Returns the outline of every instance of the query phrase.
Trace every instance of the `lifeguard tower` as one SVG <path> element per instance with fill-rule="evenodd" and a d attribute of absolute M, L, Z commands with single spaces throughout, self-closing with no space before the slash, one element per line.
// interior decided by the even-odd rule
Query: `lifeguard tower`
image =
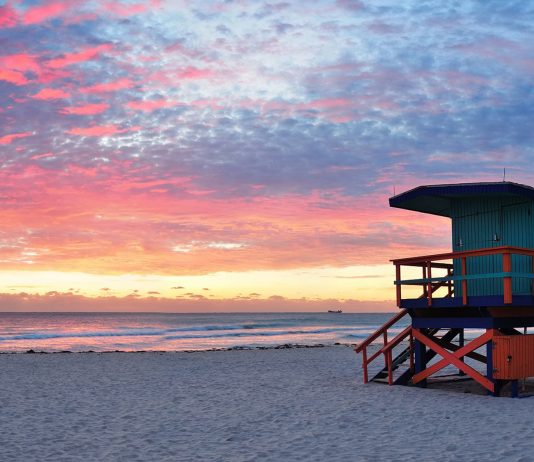
<path fill-rule="evenodd" d="M 367 339 L 356 347 L 355 352 L 363 354 L 362 363 L 365 383 L 370 380 L 385 381 L 390 384 L 417 384 L 425 387 L 444 367 L 453 366 L 462 375 L 472 378 L 493 395 L 498 396 L 503 386 L 511 382 L 511 396 L 518 396 L 518 380 L 534 376 L 534 335 L 528 334 L 527 328 L 534 326 L 534 187 L 509 182 L 490 182 L 421 186 L 390 198 L 389 202 L 392 207 L 452 218 L 452 252 L 392 260 L 396 273 L 395 281 L 397 305 L 401 311 Z M 388 331 L 407 315 L 411 318 L 411 323 L 393 338 L 388 338 Z M 385 359 L 385 367 L 369 380 L 368 364 L 380 357 Z M 368 346 L 382 339 L 378 351 L 368 352 Z M 408 342 L 408 347 L 397 353 L 403 342 Z M 464 335 L 469 328 L 469 339 Z M 406 365 L 402 372 L 401 363 Z"/>

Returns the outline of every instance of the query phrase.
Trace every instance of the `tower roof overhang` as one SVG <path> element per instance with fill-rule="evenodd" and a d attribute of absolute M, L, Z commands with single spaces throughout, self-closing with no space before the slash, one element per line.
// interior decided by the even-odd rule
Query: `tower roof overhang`
<path fill-rule="evenodd" d="M 477 183 L 445 184 L 420 186 L 403 193 L 394 196 L 389 199 L 389 203 L 391 207 L 399 208 L 447 217 L 451 217 L 451 201 L 457 199 L 466 199 L 480 197 L 514 197 L 525 200 L 534 200 L 534 188 L 529 186 L 511 182 L 481 182 Z"/>

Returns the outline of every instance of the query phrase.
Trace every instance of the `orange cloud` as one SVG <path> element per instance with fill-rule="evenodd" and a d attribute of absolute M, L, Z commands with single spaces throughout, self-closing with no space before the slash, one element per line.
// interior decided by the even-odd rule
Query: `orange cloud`
<path fill-rule="evenodd" d="M 89 104 L 77 106 L 73 106 L 62 108 L 61 112 L 65 114 L 82 115 L 94 115 L 99 114 L 105 111 L 109 108 L 109 105 L 105 103 L 98 104 Z"/>
<path fill-rule="evenodd" d="M 113 311 L 122 312 L 168 312 L 172 313 L 181 312 L 189 313 L 194 312 L 307 312 L 319 311 L 323 313 L 334 306 L 342 308 L 344 312 L 391 312 L 394 305 L 389 294 L 383 296 L 384 300 L 331 299 L 333 298 L 319 299 L 287 298 L 280 296 L 273 296 L 266 299 L 259 299 L 253 296 L 245 297 L 221 298 L 214 299 L 186 297 L 173 298 L 167 297 L 142 297 L 134 292 L 127 296 L 121 297 L 104 295 L 96 296 L 90 296 L 60 291 L 51 291 L 44 294 L 23 292 L 15 293 L 0 293 L 0 302 L 6 311 L 21 312 L 70 312 L 74 311 L 101 312 Z M 85 283 L 82 277 L 80 283 Z"/>
<path fill-rule="evenodd" d="M 1 208 L 3 218 L 0 229 L 4 237 L 0 255 L 5 270 L 25 268 L 29 260 L 34 269 L 107 274 L 130 273 L 175 274 L 179 267 L 181 274 L 204 274 L 219 271 L 241 271 L 387 263 L 389 258 L 439 252 L 437 243 L 444 242 L 442 230 L 449 225 L 443 221 L 425 219 L 418 223 L 411 214 L 389 209 L 377 210 L 375 203 L 386 203 L 386 197 L 349 198 L 332 192 L 327 199 L 317 192 L 308 196 L 286 195 L 280 197 L 234 198 L 217 199 L 213 196 L 196 196 L 194 178 L 145 178 L 134 162 L 111 159 L 105 163 L 94 163 L 88 166 L 69 164 L 54 174 L 38 165 L 15 166 L 0 171 L 0 181 L 6 193 Z M 112 125 L 72 129 L 70 133 L 82 136 L 104 136 L 126 131 Z M 35 230 L 31 235 L 24 233 L 28 229 Z"/>
<path fill-rule="evenodd" d="M 41 90 L 36 94 L 31 97 L 33 98 L 42 100 L 61 99 L 70 97 L 70 94 L 65 92 L 65 91 L 58 89 L 45 88 Z"/>
<path fill-rule="evenodd" d="M 51 68 L 62 68 L 76 63 L 83 62 L 90 60 L 94 58 L 103 52 L 108 51 L 113 47 L 109 44 L 105 44 L 95 47 L 91 47 L 75 53 L 66 54 L 61 58 L 54 59 L 47 62 L 47 65 Z"/>
<path fill-rule="evenodd" d="M 6 135 L 2 137 L 0 137 L 0 144 L 4 145 L 11 144 L 12 141 L 16 139 L 27 137 L 32 135 L 32 133 L 28 132 L 24 132 L 26 133 L 18 133 Z"/>

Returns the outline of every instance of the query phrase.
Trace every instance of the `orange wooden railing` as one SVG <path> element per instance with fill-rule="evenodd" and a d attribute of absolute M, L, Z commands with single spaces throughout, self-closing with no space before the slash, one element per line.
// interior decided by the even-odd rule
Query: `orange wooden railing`
<path fill-rule="evenodd" d="M 363 342 L 356 346 L 354 350 L 357 353 L 362 353 L 362 364 L 364 379 L 364 383 L 368 383 L 368 365 L 378 357 L 383 354 L 388 374 L 388 384 L 393 385 L 393 355 L 392 357 L 393 348 L 410 336 L 410 366 L 413 367 L 412 342 L 412 329 L 410 325 L 392 339 L 388 341 L 388 330 L 407 314 L 407 310 L 402 310 L 378 329 Z M 367 348 L 376 340 L 381 337 L 383 341 L 381 348 L 369 357 L 367 354 Z"/>
<path fill-rule="evenodd" d="M 468 305 L 468 279 L 475 280 L 490 276 L 503 279 L 504 304 L 512 304 L 512 275 L 522 277 L 534 278 L 534 257 L 533 261 L 533 273 L 512 274 L 512 255 L 534 256 L 534 250 L 509 246 L 500 246 L 502 247 L 489 248 L 414 257 L 392 260 L 396 270 L 396 292 L 397 306 L 401 307 L 402 293 L 402 285 L 420 285 L 423 289 L 423 293 L 420 298 L 427 298 L 428 306 L 432 306 L 433 292 L 442 287 L 447 287 L 447 297 L 453 296 L 454 290 L 454 283 L 453 278 L 460 280 L 462 291 L 462 305 Z M 496 273 L 492 275 L 467 275 L 467 259 L 470 258 L 502 254 L 502 273 Z M 401 266 L 422 267 L 422 278 L 418 280 L 401 281 Z M 460 259 L 461 275 L 453 275 L 453 263 L 437 263 L 438 261 Z M 447 273 L 446 277 L 436 277 L 432 275 L 432 269 L 445 269 Z"/>
<path fill-rule="evenodd" d="M 410 360 L 410 369 L 413 370 L 414 368 L 413 343 L 412 326 L 408 326 L 393 339 L 379 350 L 379 352 L 385 355 L 386 360 L 386 364 L 388 375 L 388 384 L 391 385 L 393 384 L 393 348 L 403 341 L 409 336 Z"/>

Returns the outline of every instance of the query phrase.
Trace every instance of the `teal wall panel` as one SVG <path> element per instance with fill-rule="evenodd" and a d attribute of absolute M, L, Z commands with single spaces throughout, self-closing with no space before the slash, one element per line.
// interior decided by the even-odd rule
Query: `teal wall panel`
<path fill-rule="evenodd" d="M 464 251 L 485 248 L 498 247 L 507 245 L 534 249 L 534 201 L 518 201 L 518 199 L 504 196 L 493 198 L 481 197 L 459 198 L 452 201 L 451 206 L 452 230 L 452 243 L 453 251 Z M 470 258 L 467 262 L 467 274 L 484 274 L 502 271 L 502 259 L 500 255 Z M 499 295 L 503 294 L 502 279 L 495 278 L 469 282 L 468 295 Z M 532 257 L 512 256 L 512 271 L 530 272 L 532 267 Z M 513 279 L 513 294 L 531 294 L 531 281 L 527 279 Z M 457 258 L 454 262 L 454 274 L 461 275 L 461 262 Z M 461 284 L 455 283 L 455 296 L 462 296 Z"/>

